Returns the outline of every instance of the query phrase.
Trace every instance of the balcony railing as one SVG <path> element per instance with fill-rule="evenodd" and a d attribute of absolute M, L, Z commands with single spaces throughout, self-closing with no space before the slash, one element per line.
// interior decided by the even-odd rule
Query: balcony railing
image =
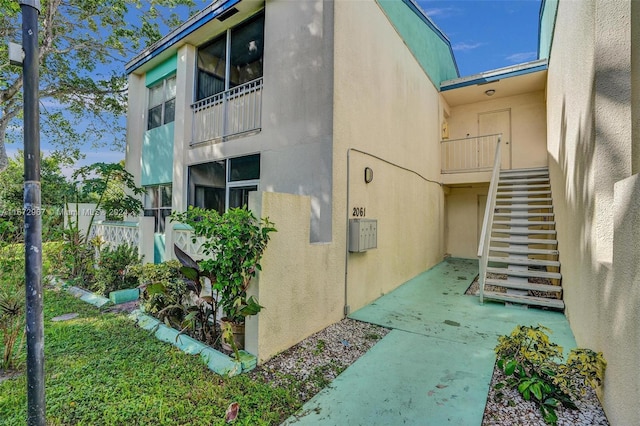
<path fill-rule="evenodd" d="M 494 156 L 499 138 L 501 134 L 493 134 L 474 137 L 470 137 L 459 139 L 441 141 L 441 165 L 442 173 L 456 173 L 486 171 L 491 171 L 494 164 Z"/>
<path fill-rule="evenodd" d="M 262 96 L 263 77 L 201 100 L 191 105 L 193 113 L 193 121 L 192 144 L 223 138 L 261 129 Z"/>

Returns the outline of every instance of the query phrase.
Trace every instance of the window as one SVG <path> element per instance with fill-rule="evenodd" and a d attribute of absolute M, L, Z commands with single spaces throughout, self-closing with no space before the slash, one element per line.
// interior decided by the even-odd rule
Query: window
<path fill-rule="evenodd" d="M 177 77 L 173 76 L 164 80 L 153 86 L 149 87 L 149 98 L 148 121 L 147 131 L 174 121 L 175 117 L 176 78 Z"/>
<path fill-rule="evenodd" d="M 224 34 L 198 50 L 198 63 L 196 100 L 200 100 L 261 77 L 263 73 L 264 27 L 264 14 L 260 13 Z"/>
<path fill-rule="evenodd" d="M 216 210 L 222 214 L 227 208 L 245 207 L 248 203 L 249 192 L 258 190 L 260 171 L 260 154 L 240 157 L 197 165 L 189 167 L 189 205 Z"/>
<path fill-rule="evenodd" d="M 172 185 L 157 185 L 155 186 L 148 186 L 144 188 L 147 190 L 144 200 L 144 216 L 155 218 L 155 222 L 154 231 L 157 233 L 165 233 L 165 219 L 171 214 L 172 194 Z"/>

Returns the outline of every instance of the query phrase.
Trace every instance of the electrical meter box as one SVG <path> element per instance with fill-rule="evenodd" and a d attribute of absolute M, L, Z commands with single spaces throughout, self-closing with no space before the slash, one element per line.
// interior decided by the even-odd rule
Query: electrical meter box
<path fill-rule="evenodd" d="M 377 220 L 373 219 L 349 219 L 349 252 L 364 252 L 371 249 L 377 248 Z"/>

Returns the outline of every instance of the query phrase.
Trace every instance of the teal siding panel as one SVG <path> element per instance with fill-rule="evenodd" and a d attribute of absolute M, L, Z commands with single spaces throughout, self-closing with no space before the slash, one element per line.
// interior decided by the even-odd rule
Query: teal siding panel
<path fill-rule="evenodd" d="M 174 123 L 170 123 L 145 132 L 142 149 L 142 159 L 141 182 L 142 186 L 160 184 L 172 182 L 173 166 Z"/>
<path fill-rule="evenodd" d="M 377 2 L 420 65 L 437 88 L 442 81 L 458 78 L 458 69 L 451 48 L 450 43 L 444 34 L 410 0 L 377 0 Z"/>
<path fill-rule="evenodd" d="M 177 54 L 174 54 L 161 63 L 157 66 L 146 73 L 145 78 L 145 85 L 148 87 L 160 81 L 170 75 L 176 72 L 177 68 Z"/>
<path fill-rule="evenodd" d="M 157 264 L 164 262 L 165 250 L 165 234 L 161 234 L 157 233 L 158 234 L 154 234 L 154 263 Z"/>
<path fill-rule="evenodd" d="M 538 56 L 538 59 L 548 59 L 550 54 L 553 38 L 553 34 L 555 26 L 555 22 L 559 0 L 543 0 L 540 11 L 539 24 Z"/>

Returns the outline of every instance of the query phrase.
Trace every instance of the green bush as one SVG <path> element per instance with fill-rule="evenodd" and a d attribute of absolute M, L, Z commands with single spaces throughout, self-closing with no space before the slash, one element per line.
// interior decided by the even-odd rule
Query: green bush
<path fill-rule="evenodd" d="M 23 341 L 25 322 L 24 316 L 25 304 L 24 245 L 20 244 L 8 244 L 0 249 L 0 335 L 2 346 L 0 369 L 8 370 L 15 367 L 15 362 L 23 349 Z"/>
<path fill-rule="evenodd" d="M 138 286 L 138 277 L 130 272 L 132 267 L 141 263 L 138 254 L 137 248 L 126 244 L 122 244 L 114 248 L 106 247 L 101 250 L 98 262 L 98 266 L 95 272 L 95 281 L 88 286 L 90 290 L 108 297 L 110 292 L 123 289 L 134 288 Z"/>
<path fill-rule="evenodd" d="M 568 354 L 567 362 L 563 363 L 562 348 L 550 341 L 547 334 L 550 330 L 540 325 L 536 327 L 517 326 L 509 336 L 500 336 L 495 350 L 497 355 L 497 365 L 507 376 L 506 380 L 495 385 L 497 399 L 504 395 L 499 391 L 506 386 L 516 389 L 525 400 L 535 402 L 538 406 L 545 422 L 551 425 L 556 425 L 558 420 L 555 410 L 561 405 L 567 408 L 577 409 L 573 399 L 586 391 L 585 386 L 590 386 L 595 389 L 602 384 L 606 363 L 601 352 L 597 353 L 589 349 L 574 349 Z"/>
<path fill-rule="evenodd" d="M 136 265 L 131 268 L 131 274 L 137 277 L 141 290 L 141 296 L 142 304 L 146 312 L 154 316 L 163 321 L 167 321 L 175 327 L 179 328 L 184 318 L 184 310 L 180 307 L 183 303 L 183 297 L 187 292 L 186 285 L 183 279 L 180 271 L 181 265 L 178 261 L 173 260 L 159 264 L 154 264 Z"/>

